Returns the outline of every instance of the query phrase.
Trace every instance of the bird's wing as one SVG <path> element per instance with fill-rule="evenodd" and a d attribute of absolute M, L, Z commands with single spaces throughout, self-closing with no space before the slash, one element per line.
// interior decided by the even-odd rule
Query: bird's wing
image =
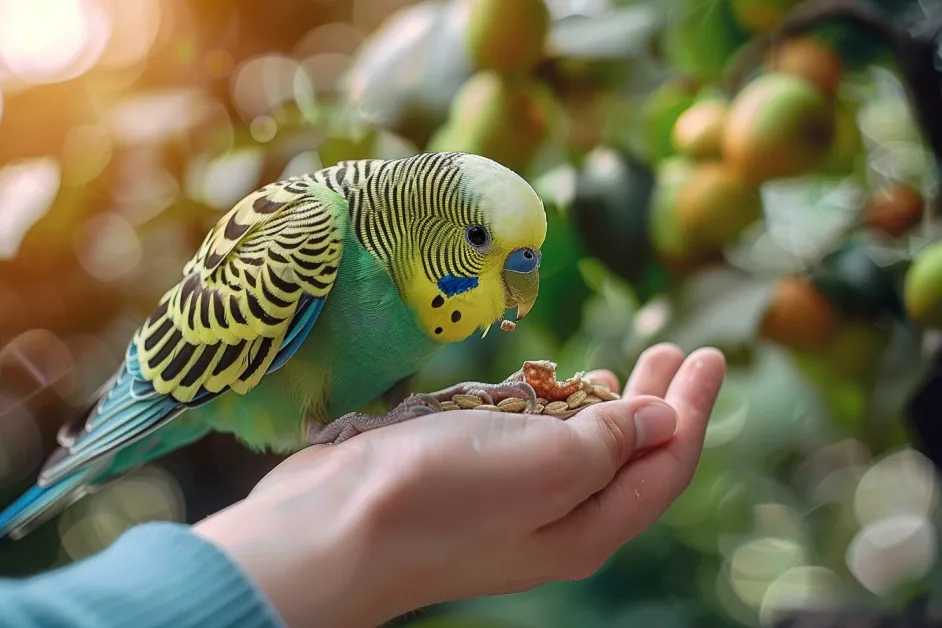
<path fill-rule="evenodd" d="M 153 432 L 187 409 L 207 402 L 229 390 L 243 395 L 259 383 L 264 375 L 281 367 L 295 352 L 312 329 L 336 278 L 349 214 L 344 198 L 308 177 L 297 177 L 263 187 L 244 198 L 214 226 L 193 258 L 185 265 L 183 280 L 166 292 L 130 342 L 125 360 L 84 422 L 84 429 L 73 429 L 63 446 L 68 451 L 44 469 L 39 482 L 49 484 L 105 455 L 123 448 Z"/>

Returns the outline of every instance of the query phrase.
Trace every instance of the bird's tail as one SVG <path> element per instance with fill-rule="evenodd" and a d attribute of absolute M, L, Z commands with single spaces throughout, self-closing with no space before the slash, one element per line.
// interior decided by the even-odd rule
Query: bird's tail
<path fill-rule="evenodd" d="M 92 490 L 90 483 L 95 473 L 100 470 L 96 465 L 81 470 L 47 486 L 34 485 L 0 513 L 0 538 L 7 536 L 15 540 L 23 537 L 36 527 L 54 517 L 70 505 L 87 494 Z"/>

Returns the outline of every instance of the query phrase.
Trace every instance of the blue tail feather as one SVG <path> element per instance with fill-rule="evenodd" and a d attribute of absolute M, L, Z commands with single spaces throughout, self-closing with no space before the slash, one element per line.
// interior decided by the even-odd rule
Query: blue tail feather
<path fill-rule="evenodd" d="M 71 495 L 78 491 L 85 489 L 90 477 L 96 469 L 88 468 L 65 478 L 61 481 L 52 485 L 42 487 L 35 485 L 25 492 L 11 504 L 0 513 L 0 538 L 7 535 L 16 536 L 17 531 L 25 526 L 33 526 L 56 514 L 72 502 Z"/>
<path fill-rule="evenodd" d="M 114 474 L 122 475 L 127 469 L 112 471 L 108 466 L 114 454 L 161 429 L 183 411 L 210 402 L 228 389 L 213 393 L 201 388 L 192 401 L 184 404 L 157 392 L 141 373 L 136 346 L 132 341 L 128 348 L 125 360 L 120 369 L 103 389 L 98 403 L 76 428 L 74 438 L 62 442 L 64 448 L 59 450 L 59 457 L 49 460 L 37 483 L 0 513 L 0 538 L 8 535 L 16 539 L 24 535 L 36 525 L 54 516 L 99 485 L 115 479 Z M 267 370 L 268 374 L 280 368 L 292 357 L 309 335 L 323 308 L 325 299 L 306 295 L 301 301 L 277 355 Z"/>

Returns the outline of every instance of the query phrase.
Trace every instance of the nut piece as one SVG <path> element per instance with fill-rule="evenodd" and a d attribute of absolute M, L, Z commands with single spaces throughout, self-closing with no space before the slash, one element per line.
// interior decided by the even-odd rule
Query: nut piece
<path fill-rule="evenodd" d="M 443 401 L 441 403 L 442 411 L 448 411 L 457 410 L 461 407 L 458 404 L 452 401 Z"/>
<path fill-rule="evenodd" d="M 502 411 L 505 412 L 519 413 L 524 411 L 527 405 L 527 401 L 519 398 L 508 398 L 501 401 L 497 404 L 497 408 Z"/>
<path fill-rule="evenodd" d="M 471 409 L 483 404 L 483 401 L 479 397 L 472 395 L 459 394 L 452 397 L 452 401 L 458 405 L 461 409 Z"/>
<path fill-rule="evenodd" d="M 500 324 L 500 330 L 507 332 L 513 332 L 516 328 L 516 323 L 512 321 L 508 320 L 502 320 Z"/>
<path fill-rule="evenodd" d="M 575 409 L 581 406 L 584 401 L 588 396 L 585 390 L 580 389 L 575 392 L 568 397 L 566 401 L 569 409 Z"/>
<path fill-rule="evenodd" d="M 594 404 L 602 402 L 602 399 L 597 396 L 593 395 L 589 395 L 582 401 L 582 406 L 594 405 Z"/>

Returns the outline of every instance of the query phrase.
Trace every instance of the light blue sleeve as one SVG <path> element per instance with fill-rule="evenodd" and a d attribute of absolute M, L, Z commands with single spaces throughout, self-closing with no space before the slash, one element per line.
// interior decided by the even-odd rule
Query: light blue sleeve
<path fill-rule="evenodd" d="M 270 603 L 235 563 L 212 544 L 198 536 L 186 525 L 156 521 L 131 528 L 109 547 L 96 555 L 57 570 L 22 580 L 0 580 L 0 628 L 165 628 L 281 628 L 283 624 Z"/>

